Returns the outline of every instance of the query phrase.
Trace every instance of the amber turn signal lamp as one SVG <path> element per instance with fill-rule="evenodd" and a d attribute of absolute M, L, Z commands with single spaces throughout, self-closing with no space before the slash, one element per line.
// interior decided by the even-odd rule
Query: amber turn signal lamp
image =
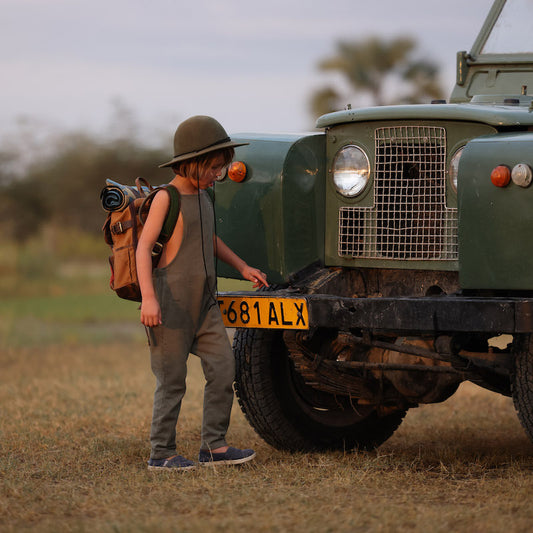
<path fill-rule="evenodd" d="M 231 180 L 239 183 L 243 181 L 246 177 L 247 173 L 247 169 L 245 163 L 240 161 L 234 161 L 230 166 L 228 170 L 228 176 Z"/>
<path fill-rule="evenodd" d="M 511 176 L 511 172 L 510 168 L 504 165 L 499 165 L 492 170 L 491 175 L 491 180 L 494 185 L 498 187 L 506 187 L 510 182 Z"/>

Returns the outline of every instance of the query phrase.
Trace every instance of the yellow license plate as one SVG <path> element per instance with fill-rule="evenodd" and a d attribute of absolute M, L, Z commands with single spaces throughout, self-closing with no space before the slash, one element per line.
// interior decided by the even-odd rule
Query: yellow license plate
<path fill-rule="evenodd" d="M 308 329 L 308 312 L 306 299 L 297 298 L 284 298 L 219 296 L 218 301 L 225 327 L 283 329 Z"/>

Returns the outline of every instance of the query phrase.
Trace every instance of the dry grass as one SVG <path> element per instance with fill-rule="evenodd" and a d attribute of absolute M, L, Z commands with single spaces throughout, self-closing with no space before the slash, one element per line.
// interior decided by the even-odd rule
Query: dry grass
<path fill-rule="evenodd" d="M 201 469 L 183 474 L 150 474 L 145 466 L 149 451 L 148 435 L 153 385 L 146 346 L 139 342 L 130 344 L 67 345 L 3 349 L 0 354 L 0 530 L 7 532 L 34 529 L 45 532 L 68 531 L 136 532 L 207 531 L 469 531 L 530 531 L 533 518 L 533 447 L 520 428 L 510 400 L 467 384 L 448 402 L 412 410 L 397 433 L 375 453 L 288 454 L 274 450 L 258 438 L 235 406 L 229 438 L 234 445 L 255 447 L 259 457 L 252 463 L 240 468 Z M 191 359 L 189 385 L 180 420 L 181 453 L 192 458 L 197 455 L 202 397 L 202 376 L 195 358 Z"/>

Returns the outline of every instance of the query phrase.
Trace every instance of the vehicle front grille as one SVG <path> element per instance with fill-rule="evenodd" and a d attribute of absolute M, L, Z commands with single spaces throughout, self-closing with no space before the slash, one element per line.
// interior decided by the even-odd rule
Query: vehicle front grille
<path fill-rule="evenodd" d="M 458 256 L 457 239 L 457 209 L 446 207 L 446 132 L 444 128 L 423 126 L 382 127 L 375 130 L 374 207 L 341 207 L 339 214 L 339 255 L 356 258 L 410 260 L 456 260 Z"/>

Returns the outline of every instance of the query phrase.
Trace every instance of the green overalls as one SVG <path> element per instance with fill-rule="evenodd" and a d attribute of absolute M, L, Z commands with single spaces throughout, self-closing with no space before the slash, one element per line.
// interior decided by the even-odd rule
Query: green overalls
<path fill-rule="evenodd" d="M 213 239 L 214 233 L 214 218 L 212 202 L 204 190 L 198 195 L 182 195 L 181 200 L 184 227 L 182 243 L 176 257 L 165 267 L 155 269 L 153 273 L 154 288 L 162 313 L 162 325 L 152 328 L 150 347 L 152 370 L 156 378 L 151 435 L 151 459 L 166 458 L 176 454 L 176 425 L 185 389 L 188 353 L 193 353 L 200 357 L 205 379 L 201 449 L 214 449 L 226 445 L 225 436 L 228 428 L 233 400 L 234 358 L 216 301 L 216 278 Z"/>

